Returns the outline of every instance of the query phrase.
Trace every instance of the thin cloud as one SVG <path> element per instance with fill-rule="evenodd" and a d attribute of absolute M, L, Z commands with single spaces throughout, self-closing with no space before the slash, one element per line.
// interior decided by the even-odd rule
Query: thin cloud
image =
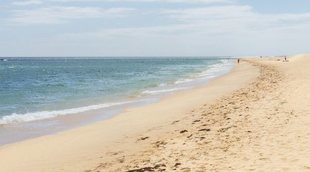
<path fill-rule="evenodd" d="M 310 13 L 292 14 L 288 13 L 282 14 L 266 14 L 255 12 L 251 6 L 243 5 L 225 5 L 221 6 L 216 6 L 197 8 L 175 9 L 167 9 L 158 11 L 154 11 L 154 13 L 161 14 L 161 18 L 170 19 L 170 22 L 165 24 L 160 24 L 156 26 L 151 26 L 120 28 L 115 28 L 103 29 L 98 31 L 82 33 L 78 33 L 80 36 L 97 38 L 110 37 L 125 36 L 127 35 L 143 37 L 153 37 L 168 35 L 197 35 L 202 34 L 206 35 L 227 34 L 232 34 L 253 33 L 257 31 L 261 32 L 273 30 L 280 30 L 294 28 L 294 29 L 303 28 L 308 28 L 310 23 Z M 68 35 L 77 35 L 71 33 Z"/>
<path fill-rule="evenodd" d="M 253 16 L 252 8 L 251 6 L 241 5 L 225 5 L 223 6 L 214 6 L 208 7 L 194 8 L 176 9 L 172 9 L 162 10 L 161 13 L 167 15 L 172 18 L 174 18 L 181 21 L 190 21 L 197 20 L 202 21 L 200 20 L 217 19 L 225 19 L 238 18 L 242 18 L 246 17 Z"/>
<path fill-rule="evenodd" d="M 12 5 L 22 6 L 31 5 L 38 5 L 44 3 L 40 0 L 24 0 L 22 1 L 16 1 L 12 2 Z"/>
<path fill-rule="evenodd" d="M 17 10 L 13 11 L 13 16 L 9 20 L 14 23 L 31 24 L 56 24 L 63 23 L 67 22 L 71 20 L 83 19 L 92 18 L 123 17 L 131 13 L 135 9 L 129 8 L 108 8 L 86 7 L 65 7 L 56 6 L 52 7 L 48 7 L 29 10 Z"/>
<path fill-rule="evenodd" d="M 136 2 L 143 3 L 141 2 L 150 3 L 154 3 L 158 2 L 163 3 L 203 3 L 207 4 L 218 3 L 232 3 L 235 1 L 229 0 L 51 0 L 49 1 L 60 2 Z"/>
<path fill-rule="evenodd" d="M 162 10 L 161 13 L 166 16 L 177 22 L 186 24 L 201 26 L 203 30 L 212 30 L 212 28 L 218 28 L 218 30 L 223 30 L 225 29 L 230 30 L 234 28 L 245 30 L 262 29 L 262 30 L 270 28 L 281 27 L 287 27 L 299 25 L 302 25 L 306 23 L 310 23 L 310 13 L 302 13 L 296 14 L 292 13 L 274 14 L 263 13 L 255 12 L 251 6 L 245 5 L 223 5 L 221 6 L 214 6 L 197 8 L 175 9 L 170 9 Z"/>

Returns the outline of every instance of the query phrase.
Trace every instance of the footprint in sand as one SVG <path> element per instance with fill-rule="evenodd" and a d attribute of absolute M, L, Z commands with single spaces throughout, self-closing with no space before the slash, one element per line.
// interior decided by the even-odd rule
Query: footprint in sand
<path fill-rule="evenodd" d="M 184 130 L 180 131 L 181 134 L 186 133 L 189 131 L 187 130 Z"/>
<path fill-rule="evenodd" d="M 149 137 L 147 135 L 146 137 L 142 137 L 137 140 L 140 141 L 141 141 L 149 139 Z"/>
<path fill-rule="evenodd" d="M 201 129 L 197 131 L 207 131 L 207 132 L 212 130 L 210 129 Z"/>

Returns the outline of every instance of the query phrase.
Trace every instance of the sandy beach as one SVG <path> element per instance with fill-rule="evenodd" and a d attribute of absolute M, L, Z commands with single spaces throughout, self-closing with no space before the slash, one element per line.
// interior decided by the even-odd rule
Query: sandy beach
<path fill-rule="evenodd" d="M 283 57 L 243 58 L 229 74 L 215 79 L 203 87 L 177 92 L 164 98 L 159 102 L 141 107 L 129 109 L 111 119 L 97 122 L 93 124 L 51 135 L 41 137 L 6 145 L 0 147 L 0 172 L 39 171 L 137 171 L 247 171 L 310 171 L 310 77 L 310 54 L 291 56 L 285 63 Z"/>

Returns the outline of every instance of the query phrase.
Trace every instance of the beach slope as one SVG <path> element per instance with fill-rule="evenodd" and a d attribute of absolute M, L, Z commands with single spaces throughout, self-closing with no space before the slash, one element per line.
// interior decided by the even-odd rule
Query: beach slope
<path fill-rule="evenodd" d="M 310 100 L 310 54 L 293 56 L 285 62 L 283 58 L 257 58 L 245 60 L 257 67 L 260 71 L 259 75 L 256 80 L 247 86 L 194 110 L 185 118 L 179 121 L 174 130 L 150 142 L 148 149 L 125 158 L 121 166 L 117 161 L 103 163 L 92 171 L 108 169 L 125 171 L 129 169 L 136 171 L 152 170 L 157 171 L 267 171 L 310 171 Z"/>
<path fill-rule="evenodd" d="M 230 171 L 234 170 L 259 171 L 305 171 L 310 170 L 309 158 L 310 154 L 310 86 L 310 55 L 300 55 L 289 58 L 289 62 L 284 62 L 280 59 L 270 58 L 245 59 L 228 74 L 212 81 L 206 86 L 179 92 L 164 98 L 160 102 L 145 106 L 129 109 L 125 112 L 111 119 L 79 128 L 66 131 L 56 134 L 28 140 L 0 147 L 0 171 L 129 171 L 164 171 Z"/>

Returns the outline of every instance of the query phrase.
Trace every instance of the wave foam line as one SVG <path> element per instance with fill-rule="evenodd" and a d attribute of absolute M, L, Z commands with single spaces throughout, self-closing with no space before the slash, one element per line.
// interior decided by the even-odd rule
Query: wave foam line
<path fill-rule="evenodd" d="M 198 75 L 191 78 L 181 79 L 174 82 L 174 84 L 182 84 L 191 82 L 197 80 L 195 79 L 213 78 L 218 76 L 222 72 L 224 72 L 232 66 L 234 64 L 229 60 L 220 60 L 220 62 L 209 66 L 208 69 L 198 74 Z"/>
<path fill-rule="evenodd" d="M 63 110 L 51 111 L 31 112 L 32 113 L 18 114 L 14 113 L 10 115 L 4 116 L 1 118 L 0 119 L 0 125 L 10 124 L 14 123 L 27 122 L 52 118 L 54 117 L 80 113 L 88 111 L 106 108 L 114 106 L 128 104 L 128 103 L 132 103 L 134 101 L 128 101 L 126 102 L 110 103 L 94 105 L 87 106 L 83 107 L 67 109 Z"/>
<path fill-rule="evenodd" d="M 174 88 L 168 89 L 154 90 L 147 90 L 142 92 L 143 94 L 154 95 L 158 94 L 171 92 L 180 90 L 184 90 L 188 88 L 182 87 L 180 88 Z"/>

